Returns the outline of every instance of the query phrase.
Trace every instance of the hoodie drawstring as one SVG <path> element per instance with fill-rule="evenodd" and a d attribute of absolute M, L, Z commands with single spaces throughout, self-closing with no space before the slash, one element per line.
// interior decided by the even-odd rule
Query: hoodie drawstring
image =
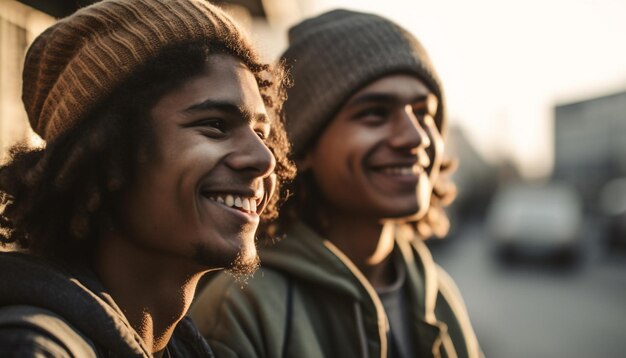
<path fill-rule="evenodd" d="M 287 352 L 292 328 L 293 304 L 293 283 L 291 277 L 287 277 L 287 285 L 286 308 L 286 313 L 284 334 L 282 354 L 281 357 L 287 357 Z"/>
<path fill-rule="evenodd" d="M 354 302 L 354 307 L 356 323 L 358 335 L 362 353 L 362 358 L 368 358 L 369 356 L 367 346 L 367 339 L 361 308 L 359 302 Z"/>

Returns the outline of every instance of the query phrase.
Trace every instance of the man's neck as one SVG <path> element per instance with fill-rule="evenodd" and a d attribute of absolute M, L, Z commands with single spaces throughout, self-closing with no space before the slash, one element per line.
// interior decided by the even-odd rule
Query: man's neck
<path fill-rule="evenodd" d="M 183 317 L 191 304 L 197 284 L 203 272 L 196 272 L 179 260 L 160 253 L 149 252 L 133 243 L 118 236 L 113 236 L 101 241 L 107 243 L 100 246 L 95 259 L 94 268 L 109 293 L 121 309 L 131 325 L 142 338 L 147 348 L 158 356 L 163 352 L 172 335 L 177 324 Z"/>
<path fill-rule="evenodd" d="M 384 224 L 379 222 L 367 222 L 362 220 L 362 218 L 355 218 L 351 220 L 345 218 L 341 220 L 334 220 L 327 232 L 328 239 L 344 253 L 362 272 L 369 281 L 375 287 L 381 287 L 387 285 L 393 278 L 393 269 L 391 260 L 390 260 L 394 245 L 395 226 L 391 221 Z"/>

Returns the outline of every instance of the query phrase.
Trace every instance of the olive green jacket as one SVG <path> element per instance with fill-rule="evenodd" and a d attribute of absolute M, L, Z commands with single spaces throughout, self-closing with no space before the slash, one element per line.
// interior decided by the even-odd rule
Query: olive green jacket
<path fill-rule="evenodd" d="M 305 224 L 296 224 L 278 244 L 260 252 L 262 267 L 247 283 L 238 282 L 229 274 L 222 274 L 213 279 L 198 296 L 190 313 L 200 331 L 207 339 L 217 357 L 264 357 L 268 358 L 291 357 L 376 357 L 387 358 L 388 322 L 383 306 L 373 288 L 352 262 L 333 244 L 317 235 Z M 417 352 L 424 357 L 478 357 L 482 355 L 459 293 L 449 276 L 434 263 L 426 246 L 418 239 L 401 239 L 396 236 L 396 248 L 401 252 L 407 273 L 407 281 L 412 307 L 408 308 L 413 318 L 414 343 Z"/>

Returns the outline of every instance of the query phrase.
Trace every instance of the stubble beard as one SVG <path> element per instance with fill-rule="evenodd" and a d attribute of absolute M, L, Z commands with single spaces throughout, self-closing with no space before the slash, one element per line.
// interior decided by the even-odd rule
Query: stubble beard
<path fill-rule="evenodd" d="M 234 277 L 236 281 L 244 285 L 253 275 L 260 266 L 260 260 L 255 247 L 250 248 L 246 246 L 241 248 L 234 257 L 227 255 L 220 254 L 202 245 L 196 246 L 196 251 L 194 256 L 197 263 L 210 269 L 221 268 Z"/>
<path fill-rule="evenodd" d="M 260 266 L 260 260 L 259 256 L 255 253 L 251 255 L 247 253 L 244 248 L 244 250 L 240 251 L 235 259 L 225 271 L 232 276 L 242 287 L 246 285 Z"/>

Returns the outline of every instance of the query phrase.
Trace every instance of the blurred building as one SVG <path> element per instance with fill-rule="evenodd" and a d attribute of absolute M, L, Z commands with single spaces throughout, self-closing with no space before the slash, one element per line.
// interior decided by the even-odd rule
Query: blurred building
<path fill-rule="evenodd" d="M 460 127 L 456 126 L 449 126 L 446 141 L 446 155 L 459 161 L 458 169 L 453 173 L 452 178 L 458 190 L 458 196 L 448 211 L 452 217 L 453 227 L 457 227 L 468 221 L 482 218 L 491 199 L 500 182 L 519 178 L 519 172 L 512 166 L 496 166 L 486 161 L 476 150 Z"/>
<path fill-rule="evenodd" d="M 21 76 L 23 65 L 23 60 L 28 46 L 39 33 L 54 22 L 53 17 L 16 1 L 0 1 L 0 161 L 6 160 L 7 148 L 20 141 L 32 141 L 35 137 L 31 133 L 21 99 Z"/>
<path fill-rule="evenodd" d="M 626 176 L 626 91 L 613 94 L 555 106 L 555 160 L 553 176 L 557 179 L 568 181 L 576 185 L 583 195 L 588 209 L 592 212 L 596 211 L 598 204 L 598 194 L 602 188 L 610 179 Z"/>
<path fill-rule="evenodd" d="M 301 19 L 305 14 L 309 14 L 316 0 L 209 0 L 213 3 L 221 7 L 229 13 L 243 25 L 254 39 L 261 47 L 263 54 L 272 59 L 276 57 L 286 46 L 286 31 L 291 24 Z M 55 18 L 61 18 L 71 14 L 80 8 L 97 2 L 100 0 L 74 0 L 70 1 L 64 0 L 19 0 L 19 2 L 29 6 Z"/>

